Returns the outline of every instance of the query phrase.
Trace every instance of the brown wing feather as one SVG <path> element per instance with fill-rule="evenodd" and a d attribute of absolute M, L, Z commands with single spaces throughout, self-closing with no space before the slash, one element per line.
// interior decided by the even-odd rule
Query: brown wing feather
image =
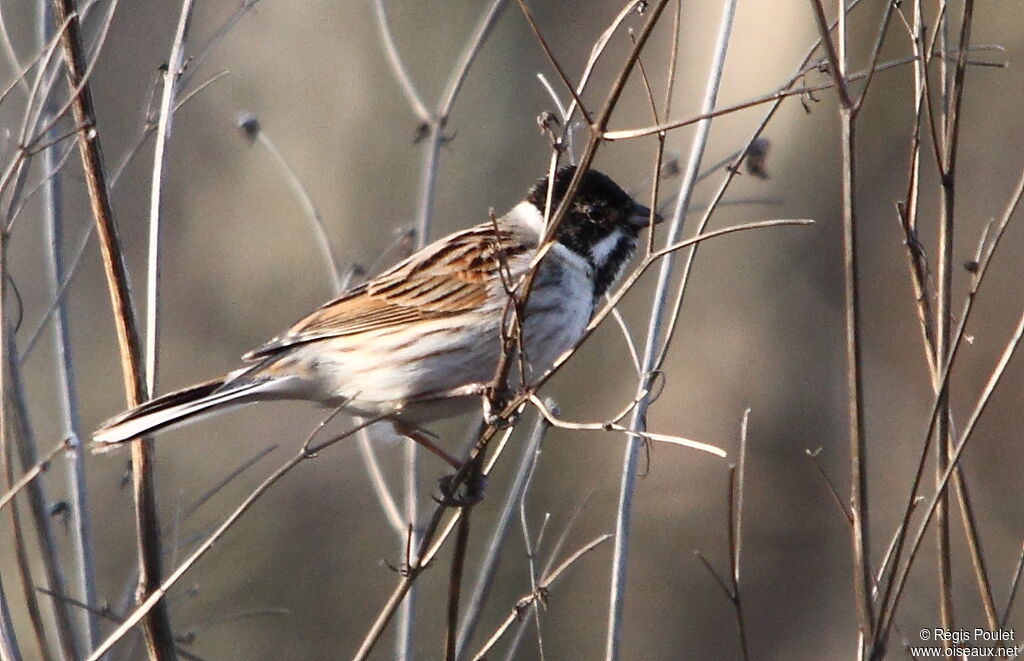
<path fill-rule="evenodd" d="M 504 250 L 506 258 L 521 254 L 531 249 L 505 230 L 495 233 L 495 228 L 487 223 L 449 236 L 430 245 L 379 276 L 325 304 L 295 324 L 284 333 L 246 356 L 247 360 L 261 359 L 293 346 L 327 338 L 346 336 L 389 328 L 396 328 L 422 320 L 444 318 L 462 313 L 482 305 L 490 294 L 489 282 L 501 265 L 499 251 Z"/>

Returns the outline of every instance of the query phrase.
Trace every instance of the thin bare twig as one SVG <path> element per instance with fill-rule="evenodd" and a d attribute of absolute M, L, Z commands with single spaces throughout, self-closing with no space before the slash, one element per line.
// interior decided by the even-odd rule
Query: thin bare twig
<path fill-rule="evenodd" d="M 441 124 L 445 123 L 466 78 L 469 70 L 505 8 L 508 0 L 492 0 L 487 9 L 481 16 L 471 36 L 456 62 L 437 107 L 436 118 Z"/>
<path fill-rule="evenodd" d="M 56 656 L 47 643 L 45 626 L 36 596 L 25 536 L 18 508 L 12 506 L 8 511 L 18 577 L 24 599 L 23 605 L 32 627 L 33 639 L 40 658 L 46 661 L 55 661 Z M 0 347 L 0 398 L 0 427 L 4 432 L 0 437 L 0 464 L 2 468 L 5 488 L 10 489 L 15 485 L 13 436 L 7 432 L 13 423 L 9 394 L 11 378 L 7 371 L 8 360 L 5 348 Z M 0 231 L 0 330 L 0 336 L 6 335 L 9 323 L 5 314 L 7 297 L 6 256 L 5 248 L 8 236 Z M 3 644 L 7 653 L 20 656 L 20 650 L 4 603 Z"/>
<path fill-rule="evenodd" d="M 811 462 L 825 483 L 832 501 L 838 508 L 848 524 L 852 524 L 853 518 L 847 506 L 841 497 L 835 483 L 822 465 L 818 458 L 821 448 L 818 448 L 814 450 L 806 449 L 805 454 Z"/>
<path fill-rule="evenodd" d="M 463 515 L 459 522 L 449 583 L 449 590 L 447 600 L 447 627 L 445 641 L 445 661 L 455 661 L 457 657 L 457 629 L 462 579 L 469 540 L 471 507 L 465 507 Z"/>
<path fill-rule="evenodd" d="M 19 86 L 24 86 L 27 91 L 28 85 L 26 78 L 28 74 L 39 60 L 43 58 L 47 50 L 40 50 L 33 58 L 30 62 L 18 69 L 18 73 L 0 92 L 0 104 L 2 104 L 13 90 Z M 54 38 L 55 45 L 59 38 Z"/>
<path fill-rule="evenodd" d="M 926 359 L 933 388 L 938 395 L 941 366 L 937 357 L 936 334 L 931 309 L 931 294 L 928 289 L 926 258 L 917 238 L 917 220 L 920 168 L 920 124 L 924 94 L 928 89 L 925 62 L 919 59 L 915 67 L 915 113 L 911 144 L 911 161 L 909 169 L 907 196 L 904 203 L 898 206 L 899 217 L 904 235 L 909 267 Z M 957 498 L 971 561 L 983 606 L 990 629 L 995 631 L 999 626 L 990 583 L 965 476 L 961 466 L 954 473 L 954 494 Z M 923 41 L 920 0 L 914 4 L 914 26 L 904 23 L 910 35 L 915 55 L 920 55 Z M 983 235 L 974 261 L 978 266 L 977 280 L 985 274 L 981 264 L 991 259 L 991 251 L 985 252 L 990 224 Z M 1000 226 L 992 247 L 997 246 L 1008 221 L 1007 215 Z M 965 315 L 970 313 L 976 290 L 973 286 L 967 300 Z M 902 550 L 902 538 L 908 518 L 904 517 L 904 524 L 898 531 L 898 549 Z M 948 428 L 953 431 L 952 416 Z M 940 576 L 945 576 L 945 572 L 940 570 Z"/>
<path fill-rule="evenodd" d="M 562 367 L 575 351 L 596 329 L 645 273 L 661 259 L 678 251 L 710 239 L 738 232 L 775 227 L 812 225 L 814 221 L 807 219 L 779 219 L 740 224 L 706 232 L 677 242 L 649 254 L 619 287 L 604 306 L 594 314 L 582 338 L 572 347 L 554 361 L 551 368 L 536 381 L 535 388 L 540 386 Z"/>
<path fill-rule="evenodd" d="M 69 97 L 57 111 L 50 113 L 49 120 L 39 123 L 38 118 L 44 109 L 42 104 L 37 109 L 35 115 L 26 115 L 29 120 L 26 126 L 37 127 L 37 132 L 31 140 L 27 140 L 27 133 L 23 134 L 26 138 L 22 142 L 25 147 L 30 150 L 42 139 L 70 112 L 76 117 L 75 125 L 85 131 L 95 126 L 94 117 L 89 121 L 79 121 L 74 114 L 74 107 L 78 104 L 81 95 L 88 85 L 101 55 L 120 0 L 111 0 L 107 13 L 92 46 L 92 55 L 86 62 L 84 58 L 85 50 L 82 50 L 83 61 L 79 70 L 78 85 L 71 89 Z M 76 12 L 75 17 L 69 21 L 60 41 L 62 45 L 67 41 L 68 36 L 75 25 L 79 25 L 85 14 L 85 9 Z M 46 84 L 45 89 L 49 90 L 52 85 L 56 83 L 57 77 L 56 72 Z M 86 5 L 86 9 L 94 4 L 98 0 L 93 0 Z M 64 70 L 66 71 L 66 55 Z"/>
<path fill-rule="evenodd" d="M 259 4 L 262 0 L 239 0 L 238 7 L 217 29 L 203 45 L 197 48 L 196 54 L 189 59 L 188 66 L 179 79 L 181 89 L 188 85 L 194 75 L 199 71 L 206 60 L 216 49 L 245 15 Z"/>
<path fill-rule="evenodd" d="M 66 18 L 56 36 L 41 50 L 40 65 L 29 91 L 29 97 L 25 107 L 15 149 L 0 179 L 0 194 L 4 193 L 13 180 L 13 189 L 2 225 L 3 231 L 8 231 L 13 208 L 18 199 L 28 175 L 28 162 L 38 141 L 49 137 L 49 131 L 61 114 L 58 114 L 30 139 L 30 133 L 37 125 L 37 117 L 33 112 L 34 102 L 52 57 L 71 24 L 71 18 Z M 49 96 L 47 91 L 38 111 L 40 114 Z"/>
<path fill-rule="evenodd" d="M 388 485 L 369 434 L 369 429 L 362 429 L 358 434 L 357 443 L 367 471 L 384 514 L 393 531 L 405 538 L 407 524 L 399 509 L 390 486 Z"/>
<path fill-rule="evenodd" d="M 661 434 L 640 430 L 631 429 L 610 421 L 586 423 L 566 421 L 558 418 L 553 412 L 546 409 L 543 402 L 534 395 L 530 395 L 529 400 L 551 425 L 562 429 L 617 432 L 656 442 L 663 442 L 704 452 L 723 458 L 726 456 L 725 450 L 713 445 L 673 435 Z"/>
<path fill-rule="evenodd" d="M 572 554 L 539 581 L 535 592 L 525 595 L 517 601 L 510 614 L 483 646 L 473 657 L 473 661 L 482 661 L 494 646 L 521 615 L 524 610 L 550 593 L 550 589 L 564 573 L 568 569 L 578 560 L 604 542 L 611 538 L 611 534 L 607 533 L 596 538 Z"/>
<path fill-rule="evenodd" d="M 471 66 L 484 44 L 505 7 L 507 0 L 492 0 L 482 15 L 456 62 L 433 113 L 428 110 L 404 66 L 391 32 L 382 0 L 375 0 L 375 7 L 378 24 L 391 67 L 402 88 L 413 111 L 423 123 L 426 135 L 416 218 L 416 249 L 424 247 L 429 238 L 439 166 L 440 150 L 445 140 L 444 132 L 450 113 Z M 405 512 L 407 520 L 414 522 L 419 519 L 418 488 L 418 449 L 415 443 L 407 442 L 405 446 Z M 400 659 L 408 658 L 412 647 L 413 606 L 415 594 L 411 593 L 402 605 L 400 629 L 396 639 L 396 652 Z M 418 533 L 414 525 L 410 542 L 413 547 L 418 546 Z M 386 509 L 387 500 L 380 500 Z M 451 644 L 453 649 L 455 642 L 452 636 Z M 381 480 L 374 485 L 384 485 Z"/>
<path fill-rule="evenodd" d="M 744 486 L 747 430 L 750 408 L 745 410 L 741 424 L 741 444 L 739 465 L 730 465 L 727 495 L 727 530 L 729 546 L 729 571 L 727 580 L 719 573 L 698 549 L 695 554 L 726 596 L 732 606 L 743 659 L 749 659 L 745 622 L 739 585 L 740 579 L 740 563 L 742 543 L 742 510 Z"/>
<path fill-rule="evenodd" d="M 58 143 L 74 136 L 74 131 L 69 135 L 61 136 L 50 141 L 51 144 L 42 149 L 44 156 L 44 174 L 36 185 L 21 196 L 17 204 L 10 213 L 6 229 L 10 232 L 19 216 L 28 204 L 37 194 L 46 193 L 51 186 L 51 182 L 56 179 L 67 163 L 72 153 L 76 151 L 77 144 L 69 141 L 59 158 L 50 160 L 45 154 Z M 51 161 L 55 164 L 50 165 Z"/>
<path fill-rule="evenodd" d="M 457 510 L 442 528 L 441 522 L 447 509 L 443 504 L 436 508 L 419 538 L 418 546 L 408 545 L 412 552 L 407 554 L 409 558 L 401 579 L 382 608 L 369 632 L 365 635 L 360 648 L 353 657 L 354 661 L 365 659 L 375 646 L 385 628 L 402 603 L 417 578 L 431 563 L 461 518 L 462 510 Z M 510 427 L 483 469 L 482 473 L 486 478 L 502 453 L 515 427 Z M 455 474 L 449 483 L 451 489 L 457 488 L 465 478 L 461 472 Z M 493 426 L 488 426 L 482 438 L 489 440 L 488 433 L 494 434 L 496 430 Z"/>
<path fill-rule="evenodd" d="M 579 518 L 593 494 L 591 491 L 579 503 L 564 527 L 556 542 L 548 553 L 548 559 L 540 573 L 547 576 L 555 566 L 562 549 Z M 541 610 L 535 605 L 527 616 L 519 618 L 518 626 L 514 636 L 506 651 L 505 661 L 513 661 L 518 658 L 517 654 L 519 646 L 531 621 L 539 621 Z M 540 593 L 541 600 L 538 605 L 546 608 L 545 591 L 537 589 L 536 579 L 531 576 L 531 589 Z M 546 513 L 541 529 L 538 533 L 535 547 L 539 547 L 547 524 L 550 520 L 550 513 Z M 541 644 L 539 625 L 536 629 L 538 636 L 538 644 Z M 531 562 L 531 572 L 535 573 L 532 567 Z"/>
<path fill-rule="evenodd" d="M 181 515 L 182 520 L 186 519 L 208 502 L 212 498 L 234 480 L 279 447 L 275 444 L 271 444 L 258 452 L 231 471 L 223 478 L 204 492 L 189 505 L 182 510 Z"/>
<path fill-rule="evenodd" d="M 279 447 L 275 444 L 269 446 L 258 452 L 226 475 L 219 481 L 202 493 L 191 503 L 180 511 L 179 518 L 182 522 L 187 519 L 211 499 L 265 456 Z M 171 554 L 174 558 L 177 551 L 186 546 L 201 541 L 210 531 L 194 535 L 182 540 L 174 540 L 161 551 L 166 555 Z M 127 612 L 131 606 L 133 587 L 137 580 L 137 572 L 126 579 L 126 587 L 123 596 L 119 601 L 118 612 Z M 170 532 L 177 536 L 177 527 Z M 180 635 L 176 634 L 175 638 L 180 640 Z"/>
<path fill-rule="evenodd" d="M 12 485 L 7 491 L 0 496 L 0 510 L 15 498 L 15 496 L 31 482 L 49 469 L 50 463 L 63 451 L 67 450 L 71 447 L 71 443 L 70 439 L 64 439 L 48 452 L 34 465 L 27 471 L 16 481 Z"/>
<path fill-rule="evenodd" d="M 32 627 L 33 640 L 40 659 L 44 661 L 54 661 L 58 658 L 47 643 L 45 626 L 35 591 L 35 586 L 32 574 L 24 531 L 18 508 L 12 507 L 8 511 L 16 564 L 20 586 L 24 599 L 23 605 Z M 2 465 L 5 488 L 9 488 L 14 484 L 13 451 L 10 434 L 2 434 L 0 438 L 0 461 Z M 5 645 L 17 648 L 17 643 L 13 629 L 4 633 Z M 5 401 L 0 406 L 7 406 Z"/>
<path fill-rule="evenodd" d="M 696 227 L 695 234 L 699 235 L 704 232 L 714 211 L 721 205 L 725 194 L 739 171 L 740 164 L 758 145 L 762 134 L 781 105 L 786 93 L 793 91 L 793 87 L 803 76 L 814 53 L 822 41 L 820 36 L 818 42 L 811 46 L 806 53 L 788 82 L 780 91 L 773 95 L 773 103 L 756 128 L 745 146 L 737 152 L 731 166 L 726 168 L 726 175 L 717 190 Z M 672 343 L 696 255 L 695 250 L 686 255 L 676 297 L 669 318 L 668 327 L 664 334 L 665 339 L 655 365 L 662 366 Z M 860 1 L 854 0 L 847 9 L 852 10 Z M 718 168 L 717 163 L 705 172 L 711 172 Z M 706 113 L 703 117 L 710 119 L 715 113 Z M 697 182 L 705 175 L 703 173 L 697 177 Z M 868 74 L 857 74 L 863 77 Z"/>
<path fill-rule="evenodd" d="M 21 661 L 22 659 L 15 632 L 5 591 L 2 582 L 0 582 L 0 661 Z"/>
<path fill-rule="evenodd" d="M 811 4 L 821 40 L 832 68 L 832 76 L 836 83 L 836 87 L 841 105 L 845 107 L 853 107 L 853 100 L 848 89 L 848 81 L 846 77 L 846 60 L 845 56 L 846 42 L 846 28 L 845 21 L 848 8 L 842 5 L 839 6 L 837 22 L 838 30 L 838 48 L 833 42 L 829 25 L 825 17 L 824 10 L 821 0 L 811 0 Z"/>
<path fill-rule="evenodd" d="M 518 508 L 519 518 L 525 550 L 530 582 L 531 594 L 541 594 L 538 582 L 537 563 L 537 557 L 547 524 L 550 520 L 550 513 L 546 513 L 535 539 L 531 536 L 527 513 L 527 499 L 536 471 L 539 461 L 540 447 L 535 452 L 526 476 L 525 484 L 518 498 Z M 541 661 L 545 661 L 542 627 L 540 615 L 541 599 L 533 601 L 531 612 L 537 635 L 537 641 L 538 655 Z M 520 639 L 518 635 L 507 658 L 512 659 Z"/>
<path fill-rule="evenodd" d="M 12 70 L 19 70 L 22 66 L 16 53 L 11 40 L 6 20 L 3 13 L 2 8 L 0 8 L 0 44 L 2 44 L 4 53 Z M 28 93 L 28 85 L 23 83 L 22 85 L 25 92 Z"/>
<path fill-rule="evenodd" d="M 858 112 L 863 107 L 874 76 L 878 69 L 882 46 L 889 28 L 893 14 L 896 13 L 897 2 L 888 1 L 886 4 L 885 12 L 879 28 L 875 43 L 871 51 L 871 61 L 863 88 L 854 105 L 854 112 Z"/>
<path fill-rule="evenodd" d="M 570 156 L 570 161 L 575 165 L 574 134 L 574 124 L 572 117 L 576 110 L 580 108 L 576 100 L 577 96 L 582 95 L 588 84 L 597 63 L 605 51 L 612 38 L 625 20 L 640 5 L 640 0 L 633 0 L 625 4 L 598 39 L 593 46 L 573 96 L 573 100 L 563 114 L 564 137 Z M 590 117 L 585 117 L 585 122 L 589 125 Z"/>
<path fill-rule="evenodd" d="M 791 96 L 803 96 L 835 87 L 835 83 L 831 81 L 819 84 L 795 87 L 796 83 L 807 73 L 814 69 L 805 63 L 810 60 L 810 54 L 797 74 L 788 81 L 786 85 L 772 92 L 757 97 L 678 120 L 669 120 L 657 125 L 628 129 L 607 130 L 602 133 L 602 138 L 610 142 L 636 139 L 692 125 L 707 119 L 711 119 L 756 106 L 774 103 Z M 871 69 L 847 75 L 847 81 L 851 82 L 868 78 L 870 74 L 889 70 L 920 60 L 915 56 L 908 56 L 884 62 Z M 848 6 L 848 11 L 860 4 L 860 0 L 855 0 Z M 968 53 L 975 49 L 970 47 Z"/>

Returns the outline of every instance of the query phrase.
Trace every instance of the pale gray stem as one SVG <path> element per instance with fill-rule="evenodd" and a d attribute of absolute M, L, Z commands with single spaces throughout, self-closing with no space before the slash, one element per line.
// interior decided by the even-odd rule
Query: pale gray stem
<path fill-rule="evenodd" d="M 540 594 L 538 587 L 537 555 L 550 514 L 544 520 L 537 535 L 536 540 L 532 540 L 526 510 L 526 502 L 528 493 L 533 480 L 538 463 L 540 448 L 535 449 L 534 458 L 529 464 L 522 490 L 518 498 L 518 511 L 526 554 L 530 583 L 531 594 Z M 545 657 L 538 599 L 534 599 L 531 605 L 531 612 L 537 635 L 538 653 L 540 661 L 544 661 Z M 506 661 L 511 661 L 515 658 L 518 648 L 527 627 L 523 626 L 518 629 L 506 656 Z"/>
<path fill-rule="evenodd" d="M 404 545 L 407 529 L 406 523 L 393 495 L 392 491 L 386 480 L 367 428 L 362 430 L 358 434 L 357 439 L 358 447 L 375 492 L 390 526 L 400 537 Z"/>
<path fill-rule="evenodd" d="M 19 360 L 22 364 L 35 346 L 56 310 L 78 268 L 85 251 L 95 232 L 95 225 L 90 224 L 77 244 L 73 256 L 69 259 L 65 277 L 61 281 L 58 295 L 45 312 L 20 351 Z M 156 131 L 152 125 L 145 125 L 133 145 L 119 164 L 111 173 L 108 180 L 111 192 L 117 187 L 120 177 L 148 138 Z M 200 89 L 204 89 L 207 84 L 187 94 L 175 107 L 175 113 L 188 101 L 193 98 Z M 96 0 L 89 3 L 82 8 L 83 14 L 95 4 Z M 179 80 L 179 84 L 183 85 L 188 76 L 186 75 Z M 246 6 L 250 6 L 257 0 L 247 0 Z M 195 58 L 190 65 L 195 66 Z"/>
<path fill-rule="evenodd" d="M 156 393 L 159 340 L 158 311 L 159 301 L 159 262 L 160 214 L 167 145 L 171 133 L 174 103 L 178 87 L 177 82 L 183 67 L 185 46 L 194 0 L 183 0 L 174 40 L 163 76 L 163 83 L 154 151 L 150 203 L 147 278 L 145 353 L 146 386 L 150 398 Z"/>
<path fill-rule="evenodd" d="M 404 475 L 405 481 L 405 514 L 410 527 L 408 532 L 409 540 L 401 538 L 401 548 L 404 554 L 405 548 L 418 549 L 420 544 L 420 532 L 417 525 L 418 515 L 418 490 L 419 486 L 417 453 L 418 445 L 410 439 L 404 439 L 405 445 Z M 395 645 L 395 657 L 397 661 L 411 661 L 412 655 L 415 619 L 415 606 L 418 590 L 412 585 L 399 609 Z"/>
<path fill-rule="evenodd" d="M 415 223 L 417 240 L 416 249 L 420 249 L 425 246 L 429 234 L 436 188 L 440 152 L 440 148 L 443 141 L 443 127 L 438 123 L 431 123 L 426 142 L 423 166 L 420 184 L 420 192 Z"/>
<path fill-rule="evenodd" d="M 606 661 L 617 661 L 620 656 L 622 627 L 632 505 L 637 467 L 642 440 L 638 435 L 627 435 L 617 512 L 605 657 Z M 662 263 L 652 306 L 644 351 L 642 375 L 637 391 L 638 404 L 631 419 L 630 429 L 636 431 L 645 430 L 650 387 L 648 374 L 655 362 L 673 273 L 674 259 L 670 254 Z M 685 217 L 710 131 L 711 119 L 698 122 L 672 219 L 666 245 L 677 242 L 681 234 Z M 714 108 L 721 79 L 736 7 L 736 0 L 725 0 L 711 67 L 702 106 L 702 113 L 708 113 Z"/>
<path fill-rule="evenodd" d="M 538 414 L 511 485 L 506 499 L 495 525 L 478 577 L 467 606 L 457 642 L 457 659 L 462 657 L 479 621 L 492 584 L 510 527 L 516 506 L 523 494 L 531 468 L 535 463 L 541 445 L 550 425 L 543 417 Z M 555 409 L 556 405 L 552 400 L 548 399 L 544 402 L 548 409 Z"/>
<path fill-rule="evenodd" d="M 86 489 L 84 459 L 79 437 L 80 421 L 71 350 L 68 334 L 67 308 L 59 293 L 65 274 L 63 251 L 63 209 L 61 183 L 59 175 L 60 146 L 55 144 L 40 153 L 43 172 L 55 174 L 43 182 L 41 190 L 48 259 L 47 272 L 51 293 L 56 303 L 53 319 L 55 369 L 58 381 L 58 403 L 63 428 L 61 434 L 73 440 L 66 454 L 65 475 L 70 516 L 71 546 L 74 566 L 71 595 L 91 607 L 97 603 L 90 519 Z M 49 1 L 41 0 L 37 3 L 37 40 L 41 49 L 52 39 L 54 30 Z M 99 639 L 99 619 L 93 611 L 84 608 L 80 613 L 85 647 L 90 650 Z M 42 117 L 54 110 L 52 100 L 48 99 Z M 48 133 L 55 137 L 55 128 Z"/>

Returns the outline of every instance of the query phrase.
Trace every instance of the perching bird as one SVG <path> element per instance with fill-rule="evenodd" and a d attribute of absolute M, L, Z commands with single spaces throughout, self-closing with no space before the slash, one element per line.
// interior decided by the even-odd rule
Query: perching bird
<path fill-rule="evenodd" d="M 353 288 L 309 314 L 279 336 L 243 357 L 248 365 L 223 376 L 157 397 L 107 421 L 92 437 L 100 449 L 252 402 L 280 399 L 310 400 L 369 418 L 389 414 L 405 428 L 469 410 L 478 399 L 471 387 L 486 385 L 493 379 L 501 351 L 500 326 L 508 307 L 507 286 L 526 273 L 542 239 L 549 181 L 545 176 L 532 187 L 526 199 L 500 218 L 445 236 L 371 280 Z M 560 355 L 580 341 L 599 300 L 620 275 L 635 250 L 640 229 L 661 218 L 633 199 L 607 176 L 592 169 L 584 174 L 571 205 L 557 229 L 554 244 L 541 262 L 523 314 L 522 348 L 524 361 L 533 375 L 543 373 Z M 552 210 L 559 204 L 576 169 L 568 165 L 555 173 Z"/>

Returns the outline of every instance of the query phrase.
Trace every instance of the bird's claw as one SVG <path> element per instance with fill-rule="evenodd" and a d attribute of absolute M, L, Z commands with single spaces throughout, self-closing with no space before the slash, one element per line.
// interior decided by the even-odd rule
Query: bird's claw
<path fill-rule="evenodd" d="M 509 426 L 515 422 L 515 416 L 502 416 L 503 412 L 513 400 L 513 393 L 507 389 L 488 388 L 483 397 L 483 416 L 485 424 L 491 427 L 498 428 L 504 428 Z"/>
<path fill-rule="evenodd" d="M 475 505 L 482 501 L 487 481 L 487 477 L 478 473 L 473 473 L 456 486 L 452 484 L 456 474 L 442 476 L 439 480 L 440 497 L 434 498 L 437 503 L 449 507 L 465 507 Z"/>

